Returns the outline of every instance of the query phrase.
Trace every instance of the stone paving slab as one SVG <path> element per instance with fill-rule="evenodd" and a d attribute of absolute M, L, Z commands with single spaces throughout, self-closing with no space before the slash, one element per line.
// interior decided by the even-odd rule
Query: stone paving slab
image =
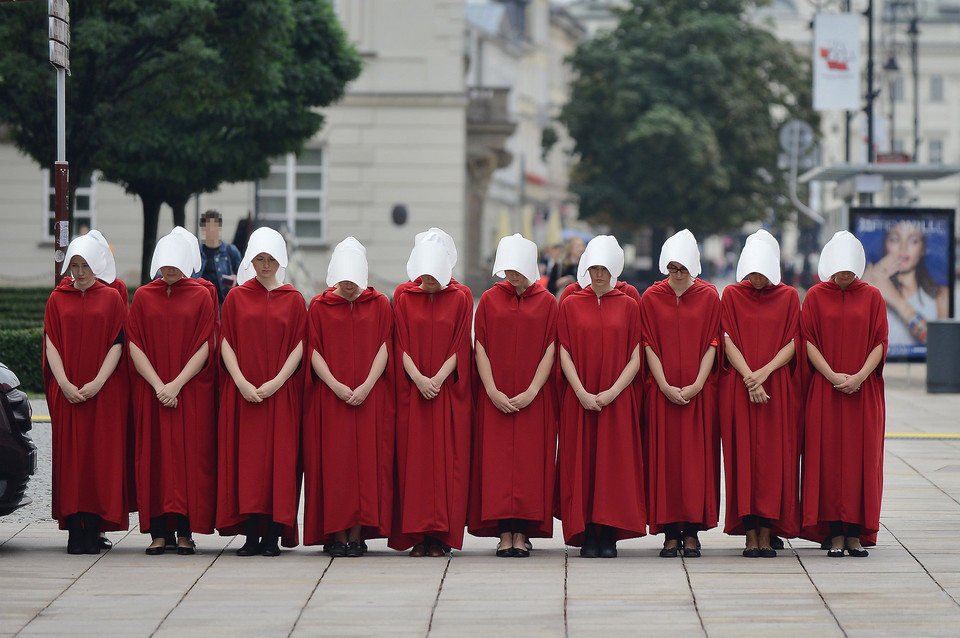
<path fill-rule="evenodd" d="M 148 535 L 140 534 L 133 515 L 131 532 L 109 534 L 115 549 L 97 556 L 70 556 L 65 553 L 66 534 L 44 512 L 22 520 L 0 518 L 0 636 L 208 636 L 212 635 L 446 637 L 506 635 L 561 637 L 658 635 L 723 637 L 764 636 L 960 636 L 960 441 L 953 439 L 887 438 L 882 530 L 869 559 L 828 559 L 815 543 L 793 539 L 776 559 L 742 559 L 742 538 L 725 536 L 717 529 L 702 533 L 702 559 L 659 559 L 660 537 L 647 537 L 619 543 L 620 558 L 585 560 L 563 545 L 559 523 L 553 539 L 534 539 L 535 550 L 528 560 L 494 558 L 496 539 L 467 537 L 464 550 L 442 559 L 414 559 L 388 549 L 382 540 L 370 542 L 370 553 L 362 559 L 331 559 L 316 548 L 296 548 L 275 559 L 235 557 L 238 539 L 199 535 L 197 556 L 145 556 Z M 889 433 L 960 434 L 960 395 L 926 395 L 921 365 L 886 365 Z"/>

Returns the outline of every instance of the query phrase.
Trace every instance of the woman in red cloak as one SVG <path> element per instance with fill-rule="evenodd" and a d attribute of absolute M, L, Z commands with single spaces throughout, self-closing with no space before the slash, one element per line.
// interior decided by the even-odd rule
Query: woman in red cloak
<path fill-rule="evenodd" d="M 395 508 L 388 546 L 400 550 L 411 549 L 410 556 L 443 556 L 449 547 L 461 548 L 467 511 L 471 426 L 471 373 L 470 332 L 472 313 L 472 299 L 467 288 L 451 281 L 452 239 L 438 228 L 419 234 L 407 265 L 407 272 L 411 282 L 398 287 L 394 297 L 396 389 L 397 407 Z"/>
<path fill-rule="evenodd" d="M 553 374 L 558 310 L 555 298 L 538 282 L 537 245 L 516 233 L 500 240 L 493 269 L 493 275 L 506 278 L 481 296 L 474 323 L 476 367 L 485 392 L 477 397 L 477 421 L 473 451 L 469 530 L 475 536 L 500 536 L 496 555 L 502 557 L 528 557 L 527 537 L 552 537 L 557 428 Z"/>
<path fill-rule="evenodd" d="M 279 556 L 279 538 L 285 547 L 294 547 L 298 542 L 297 521 L 300 477 L 299 446 L 301 427 L 303 382 L 301 365 L 306 318 L 306 305 L 302 296 L 292 285 L 282 283 L 287 263 L 286 246 L 282 235 L 266 226 L 252 233 L 238 273 L 238 286 L 227 294 L 222 311 L 221 359 L 224 370 L 220 375 L 219 447 L 217 529 L 223 535 L 246 534 L 246 542 L 236 551 L 239 556 Z"/>
<path fill-rule="evenodd" d="M 308 314 L 308 352 L 312 370 L 307 380 L 304 421 L 304 545 L 325 544 L 332 557 L 360 557 L 365 550 L 364 538 L 386 538 L 390 531 L 394 445 L 394 392 L 388 360 L 393 342 L 393 314 L 387 298 L 368 285 L 368 270 L 365 248 L 354 237 L 348 237 L 333 250 L 326 281 L 330 287 L 311 301 Z"/>
<path fill-rule="evenodd" d="M 828 556 L 842 557 L 845 549 L 850 556 L 863 557 L 869 555 L 861 543 L 878 532 L 882 491 L 885 408 L 882 372 L 886 352 L 888 327 L 885 304 L 879 290 L 859 280 L 865 268 L 864 250 L 859 241 L 847 231 L 840 231 L 823 247 L 818 268 L 821 281 L 807 292 L 801 314 L 801 329 L 811 376 L 806 399 L 804 460 L 802 491 L 804 537 L 818 539 L 828 536 L 832 538 Z"/>
<path fill-rule="evenodd" d="M 100 550 L 99 532 L 128 529 L 127 488 L 127 395 L 116 370 L 122 359 L 126 307 L 116 291 L 96 279 L 106 271 L 106 260 L 96 238 L 81 235 L 69 245 L 62 272 L 70 271 L 72 279 L 64 279 L 52 293 L 45 308 L 43 373 L 46 397 L 51 414 L 53 447 L 52 515 L 69 534 L 67 550 L 70 554 L 98 554 Z"/>
<path fill-rule="evenodd" d="M 666 533 L 661 557 L 677 557 L 682 541 L 684 558 L 700 557 L 698 531 L 717 526 L 719 511 L 720 442 L 717 408 L 717 349 L 720 343 L 720 302 L 715 286 L 696 278 L 700 272 L 700 260 L 696 240 L 688 229 L 669 237 L 663 246 L 660 257 L 660 271 L 670 276 L 648 288 L 641 299 L 642 327 L 648 371 L 646 378 L 646 458 L 648 473 L 648 507 L 651 533 Z"/>
<path fill-rule="evenodd" d="M 771 534 L 794 538 L 799 533 L 799 456 L 801 399 L 795 352 L 799 341 L 800 313 L 799 297 L 795 289 L 780 282 L 780 251 L 776 238 L 761 229 L 748 238 L 739 260 L 737 276 L 741 283 L 725 287 L 721 301 L 721 322 L 724 332 L 724 358 L 721 364 L 719 410 L 726 484 L 725 534 L 746 536 L 745 558 L 776 557 Z"/>
<path fill-rule="evenodd" d="M 132 394 L 137 435 L 136 473 L 141 531 L 150 533 L 152 542 L 144 552 L 149 555 L 163 555 L 168 531 L 177 530 L 177 554 L 190 555 L 196 553 L 192 533 L 213 533 L 216 503 L 217 408 L 215 400 L 215 329 L 217 305 L 206 286 L 187 276 L 200 266 L 196 237 L 178 226 L 156 244 L 150 271 L 161 276 L 135 292 L 127 330 L 130 358 L 137 373 L 133 375 Z"/>
<path fill-rule="evenodd" d="M 560 509 L 565 543 L 579 547 L 583 558 L 612 558 L 617 556 L 616 540 L 642 536 L 646 533 L 639 395 L 632 387 L 641 365 L 639 305 L 614 287 L 623 267 L 623 252 L 614 237 L 601 235 L 591 240 L 581 258 L 578 273 L 581 289 L 568 296 L 560 306 L 558 325 L 561 367 L 566 383 L 561 390 L 559 448 Z"/>

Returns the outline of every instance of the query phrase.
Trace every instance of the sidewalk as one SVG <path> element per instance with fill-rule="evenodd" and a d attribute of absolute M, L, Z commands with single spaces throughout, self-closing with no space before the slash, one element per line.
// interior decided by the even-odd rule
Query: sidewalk
<path fill-rule="evenodd" d="M 657 556 L 663 538 L 651 537 L 620 543 L 618 560 L 584 560 L 562 544 L 559 523 L 553 540 L 537 540 L 529 560 L 494 558 L 495 540 L 467 537 L 464 549 L 445 559 L 413 558 L 387 549 L 383 541 L 370 543 L 370 553 L 361 559 L 331 559 L 314 548 L 297 547 L 274 559 L 236 557 L 233 552 L 243 540 L 198 536 L 199 555 L 148 557 L 142 551 L 149 541 L 137 531 L 110 534 L 115 549 L 98 556 L 70 556 L 65 553 L 66 535 L 51 521 L 17 523 L 0 518 L 0 636 L 99 635 L 152 636 L 248 635 L 253 636 L 609 636 L 613 635 L 730 636 L 956 636 L 960 628 L 960 440 L 946 435 L 960 435 L 960 395 L 927 395 L 922 365 L 904 364 L 886 365 L 888 413 L 882 529 L 868 559 L 830 559 L 813 543 L 795 540 L 775 559 L 743 559 L 741 539 L 712 530 L 701 535 L 704 551 L 701 559 L 662 559 Z"/>

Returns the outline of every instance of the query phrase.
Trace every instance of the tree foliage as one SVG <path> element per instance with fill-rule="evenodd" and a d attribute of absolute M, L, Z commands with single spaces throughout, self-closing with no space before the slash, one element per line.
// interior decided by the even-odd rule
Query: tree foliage
<path fill-rule="evenodd" d="M 619 226 L 688 227 L 704 232 L 727 229 L 786 210 L 784 177 L 777 167 L 777 130 L 784 120 L 797 117 L 811 122 L 809 64 L 797 51 L 748 19 L 746 12 L 754 3 L 743 0 L 635 0 L 620 12 L 617 28 L 581 45 L 569 60 L 576 74 L 570 99 L 558 116 L 575 141 L 579 161 L 572 177 L 572 190 L 579 196 L 582 214 Z"/>
<path fill-rule="evenodd" d="M 342 97 L 347 83 L 360 75 L 360 59 L 344 36 L 328 0 L 97 0 L 71 3 L 72 74 L 67 83 L 67 146 L 72 182 L 96 169 L 142 199 L 144 220 L 142 279 L 149 280 L 148 265 L 155 242 L 161 203 L 171 203 L 182 225 L 184 204 L 191 195 L 216 190 L 222 183 L 252 180 L 267 175 L 270 157 L 298 150 L 324 124 L 318 109 Z M 12 43 L 0 50 L 0 121 L 8 123 L 17 146 L 44 166 L 52 163 L 55 146 L 55 78 L 46 59 L 45 5 L 0 10 L 0 41 Z"/>

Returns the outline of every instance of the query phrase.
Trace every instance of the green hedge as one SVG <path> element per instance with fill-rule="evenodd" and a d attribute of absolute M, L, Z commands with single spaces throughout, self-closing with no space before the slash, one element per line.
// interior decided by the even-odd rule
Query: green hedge
<path fill-rule="evenodd" d="M 0 288 L 0 329 L 11 330 L 16 330 L 43 326 L 44 309 L 51 292 L 50 287 L 34 287 L 32 288 Z"/>
<path fill-rule="evenodd" d="M 43 392 L 42 361 L 43 330 L 41 325 L 33 328 L 15 329 L 0 328 L 0 360 L 17 375 L 21 383 L 21 389 L 28 392 Z"/>

